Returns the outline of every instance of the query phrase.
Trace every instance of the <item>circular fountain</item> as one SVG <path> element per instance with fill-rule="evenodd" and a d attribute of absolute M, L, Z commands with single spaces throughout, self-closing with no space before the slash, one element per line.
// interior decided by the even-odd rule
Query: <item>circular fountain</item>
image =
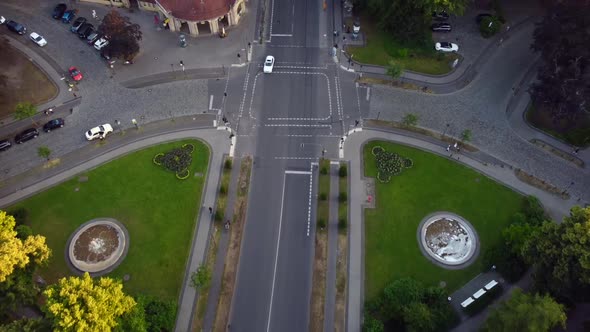
<path fill-rule="evenodd" d="M 454 269 L 460 269 L 472 264 L 479 250 L 479 243 L 477 235 L 470 223 L 463 218 L 455 214 L 448 212 L 438 212 L 425 217 L 420 224 L 418 230 L 418 239 L 422 253 L 438 265 L 445 268 Z"/>
<path fill-rule="evenodd" d="M 111 271 L 122 262 L 128 250 L 129 240 L 128 232 L 122 224 L 115 219 L 107 218 L 101 218 L 88 221 L 82 225 L 71 235 L 66 248 L 66 255 L 69 261 L 76 272 L 89 272 L 93 277 L 102 275 Z"/>

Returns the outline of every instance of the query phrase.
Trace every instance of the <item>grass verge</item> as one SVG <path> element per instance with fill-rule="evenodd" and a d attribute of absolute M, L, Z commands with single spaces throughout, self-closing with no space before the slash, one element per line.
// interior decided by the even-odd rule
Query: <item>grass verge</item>
<path fill-rule="evenodd" d="M 397 278 L 410 277 L 420 281 L 426 286 L 437 286 L 441 281 L 445 282 L 449 292 L 456 290 L 479 273 L 482 269 L 482 258 L 487 250 L 501 242 L 501 230 L 509 224 L 511 216 L 520 211 L 521 196 L 517 193 L 480 173 L 446 158 L 437 156 L 417 149 L 382 141 L 372 141 L 365 145 L 363 152 L 364 164 L 364 175 L 368 177 L 377 177 L 376 160 L 370 150 L 375 146 L 379 146 L 413 160 L 413 167 L 404 171 L 386 184 L 375 180 L 376 208 L 365 210 L 365 260 L 366 300 L 374 299 L 388 283 Z M 451 270 L 442 268 L 434 264 L 422 254 L 417 239 L 418 226 L 423 218 L 437 211 L 450 211 L 463 217 L 471 223 L 478 235 L 480 250 L 479 256 L 472 265 L 460 270 Z"/>
<path fill-rule="evenodd" d="M 336 276 L 336 295 L 335 322 L 334 327 L 336 332 L 342 332 L 346 331 L 346 305 L 347 283 L 348 255 L 348 237 L 347 233 L 348 229 L 348 201 L 344 202 L 339 202 L 338 215 L 339 225 L 337 257 Z M 348 171 L 345 176 L 339 176 L 339 192 L 348 194 Z M 347 167 L 347 163 L 341 163 L 340 167 Z M 342 225 L 342 221 L 343 219 L 346 226 Z"/>
<path fill-rule="evenodd" d="M 151 295 L 168 300 L 176 300 L 182 283 L 191 241 L 196 225 L 196 217 L 200 205 L 203 186 L 206 180 L 210 149 L 198 140 L 183 140 L 150 147 L 127 155 L 98 167 L 16 204 L 8 209 L 25 207 L 30 217 L 30 225 L 34 232 L 45 236 L 53 254 L 49 265 L 39 270 L 40 275 L 49 283 L 55 283 L 58 279 L 72 274 L 66 263 L 64 255 L 68 238 L 83 222 L 100 217 L 111 217 L 123 223 L 128 230 L 130 244 L 128 253 L 121 265 L 108 275 L 120 278 L 129 274 L 130 280 L 125 282 L 125 291 L 135 295 L 142 294 Z M 174 174 L 153 163 L 152 159 L 158 153 L 178 147 L 186 143 L 194 144 L 189 179 L 179 181 Z"/>
<path fill-rule="evenodd" d="M 230 238 L 229 247 L 226 255 L 224 269 L 222 279 L 221 291 L 217 307 L 213 331 L 225 332 L 228 323 L 232 297 L 234 291 L 236 276 L 240 253 L 241 243 L 244 226 L 246 219 L 247 204 L 252 164 L 252 159 L 246 156 L 241 162 L 238 186 L 238 193 L 236 202 L 234 206 L 234 213 L 232 225 L 230 229 Z"/>
<path fill-rule="evenodd" d="M 224 213 L 226 209 L 228 197 L 232 166 L 232 158 L 225 159 L 220 182 L 220 187 L 217 198 L 215 216 L 220 216 L 222 221 L 226 219 Z M 213 228 L 205 262 L 206 268 L 213 273 L 215 263 L 221 234 L 220 230 L 221 230 L 223 226 L 221 221 L 212 220 L 213 222 Z M 206 313 L 209 293 L 209 287 L 199 292 L 199 294 L 192 326 L 192 331 L 201 331 L 204 317 Z"/>
<path fill-rule="evenodd" d="M 443 75 L 449 73 L 452 69 L 451 63 L 460 56 L 454 53 L 448 54 L 437 53 L 434 49 L 434 44 L 432 41 L 430 48 L 414 46 L 402 45 L 393 39 L 391 34 L 381 31 L 375 26 L 375 20 L 361 14 L 360 19 L 363 33 L 366 39 L 366 43 L 363 47 L 350 46 L 346 49 L 349 54 L 353 55 L 353 59 L 361 63 L 388 67 L 391 60 L 401 64 L 404 69 L 426 74 L 435 75 Z M 351 21 L 348 25 L 352 25 Z"/>
<path fill-rule="evenodd" d="M 324 325 L 324 314 L 326 281 L 327 259 L 327 247 L 328 241 L 327 226 L 329 222 L 330 173 L 330 161 L 327 159 L 321 159 L 319 165 L 320 171 L 318 185 L 317 222 L 316 228 L 314 257 L 312 287 L 310 313 L 310 332 L 323 331 Z"/>

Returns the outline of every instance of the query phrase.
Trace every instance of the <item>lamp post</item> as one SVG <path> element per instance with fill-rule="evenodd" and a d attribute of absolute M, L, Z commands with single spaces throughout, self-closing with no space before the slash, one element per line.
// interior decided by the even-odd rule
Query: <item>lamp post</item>
<path fill-rule="evenodd" d="M 180 60 L 180 65 L 182 69 L 183 73 L 185 71 L 185 67 L 183 62 L 184 61 Z"/>

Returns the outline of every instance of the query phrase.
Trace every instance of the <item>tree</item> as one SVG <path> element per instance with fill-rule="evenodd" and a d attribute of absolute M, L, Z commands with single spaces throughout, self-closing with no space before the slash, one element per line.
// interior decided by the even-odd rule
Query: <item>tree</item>
<path fill-rule="evenodd" d="M 560 326 L 565 329 L 566 316 L 563 305 L 558 304 L 553 298 L 547 295 L 542 296 L 538 294 L 524 294 L 521 289 L 516 288 L 513 292 L 509 300 L 502 302 L 499 306 L 492 310 L 483 327 L 483 331 L 497 332 L 528 331 L 533 332 L 550 331 L 555 327 Z"/>
<path fill-rule="evenodd" d="M 413 302 L 404 308 L 404 322 L 406 325 L 407 331 L 410 332 L 435 331 L 436 328 L 434 318 L 431 310 L 426 304 L 418 302 Z"/>
<path fill-rule="evenodd" d="M 483 37 L 486 38 L 492 37 L 494 35 L 499 31 L 502 24 L 499 19 L 495 16 L 487 16 L 489 17 L 484 17 L 480 23 L 480 31 Z"/>
<path fill-rule="evenodd" d="M 50 160 L 51 150 L 46 146 L 40 146 L 37 151 L 39 156 L 43 158 L 45 158 L 49 161 Z"/>
<path fill-rule="evenodd" d="M 471 130 L 467 129 L 466 129 L 462 131 L 461 136 L 461 142 L 467 142 L 471 141 L 472 137 L 472 133 Z"/>
<path fill-rule="evenodd" d="M 144 308 L 146 322 L 149 331 L 153 331 L 172 332 L 174 329 L 176 317 L 177 307 L 176 301 L 164 301 L 154 297 L 140 297 L 139 300 L 141 301 Z"/>
<path fill-rule="evenodd" d="M 415 114 L 411 113 L 407 113 L 403 118 L 402 120 L 402 124 L 405 126 L 410 127 L 416 126 L 418 122 L 419 118 L 419 116 Z"/>
<path fill-rule="evenodd" d="M 124 294 L 122 282 L 104 277 L 94 281 L 87 272 L 81 277 L 69 277 L 60 279 L 57 284 L 49 286 L 44 292 L 46 299 L 44 310 L 48 318 L 52 321 L 54 329 L 60 331 L 111 331 L 118 323 L 119 318 L 132 310 L 136 303 L 132 297 Z"/>
<path fill-rule="evenodd" d="M 211 280 L 211 273 L 209 269 L 205 266 L 201 265 L 198 269 L 191 274 L 191 286 L 194 287 L 197 291 L 208 288 Z"/>
<path fill-rule="evenodd" d="M 36 107 L 29 102 L 22 102 L 17 104 L 15 109 L 14 118 L 16 120 L 21 120 L 33 117 L 37 112 Z"/>
<path fill-rule="evenodd" d="M 109 45 L 107 45 L 105 51 L 113 57 L 122 58 L 126 60 L 132 60 L 139 52 L 140 47 L 138 42 L 143 38 L 138 24 L 131 23 L 130 18 L 125 16 L 121 16 L 117 11 L 111 10 L 104 18 L 98 29 L 99 33 L 110 37 Z"/>
<path fill-rule="evenodd" d="M 370 316 L 366 316 L 363 326 L 363 332 L 383 332 L 384 330 L 384 325 L 381 321 Z"/>
<path fill-rule="evenodd" d="M 51 327 L 48 321 L 41 319 L 25 318 L 21 318 L 21 319 L 13 321 L 8 324 L 4 325 L 0 325 L 0 331 L 5 332 L 51 332 Z"/>
<path fill-rule="evenodd" d="M 402 75 L 404 67 L 399 63 L 393 60 L 391 60 L 390 62 L 389 60 L 389 65 L 387 68 L 387 75 L 388 75 L 395 79 L 400 77 Z"/>
<path fill-rule="evenodd" d="M 559 123 L 563 121 L 570 126 L 575 125 L 579 119 L 587 118 L 589 114 L 590 94 L 589 66 L 590 51 L 587 46 L 590 41 L 587 32 L 590 27 L 590 23 L 587 19 L 590 15 L 590 6 L 583 1 L 564 1 L 558 3 L 548 11 L 542 22 L 538 23 L 534 32 L 534 41 L 531 46 L 534 51 L 540 52 L 543 63 L 538 72 L 538 82 L 532 85 L 530 91 L 536 104 L 549 111 L 555 123 Z"/>
<path fill-rule="evenodd" d="M 523 255 L 526 261 L 534 267 L 535 271 L 534 276 L 537 289 L 548 291 L 557 298 L 573 301 L 578 300 L 588 300 L 590 293 L 590 207 L 582 208 L 577 206 L 570 209 L 570 216 L 564 218 L 563 222 L 559 224 L 547 221 L 535 230 L 524 246 Z"/>
<path fill-rule="evenodd" d="M 45 242 L 45 237 L 38 235 L 29 236 L 24 240 L 19 239 L 17 231 L 15 229 L 15 219 L 4 211 L 0 210 L 0 282 L 4 282 L 15 270 L 15 268 L 25 268 L 32 260 L 36 265 L 44 264 L 50 256 L 51 251 L 47 246 Z"/>

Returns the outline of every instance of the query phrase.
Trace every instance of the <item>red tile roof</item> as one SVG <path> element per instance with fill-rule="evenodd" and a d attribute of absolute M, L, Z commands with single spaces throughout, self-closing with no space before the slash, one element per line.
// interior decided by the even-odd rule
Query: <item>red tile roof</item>
<path fill-rule="evenodd" d="M 168 11 L 174 17 L 182 20 L 193 21 L 200 21 L 212 19 L 220 17 L 228 13 L 235 0 L 158 0 L 162 7 Z"/>

